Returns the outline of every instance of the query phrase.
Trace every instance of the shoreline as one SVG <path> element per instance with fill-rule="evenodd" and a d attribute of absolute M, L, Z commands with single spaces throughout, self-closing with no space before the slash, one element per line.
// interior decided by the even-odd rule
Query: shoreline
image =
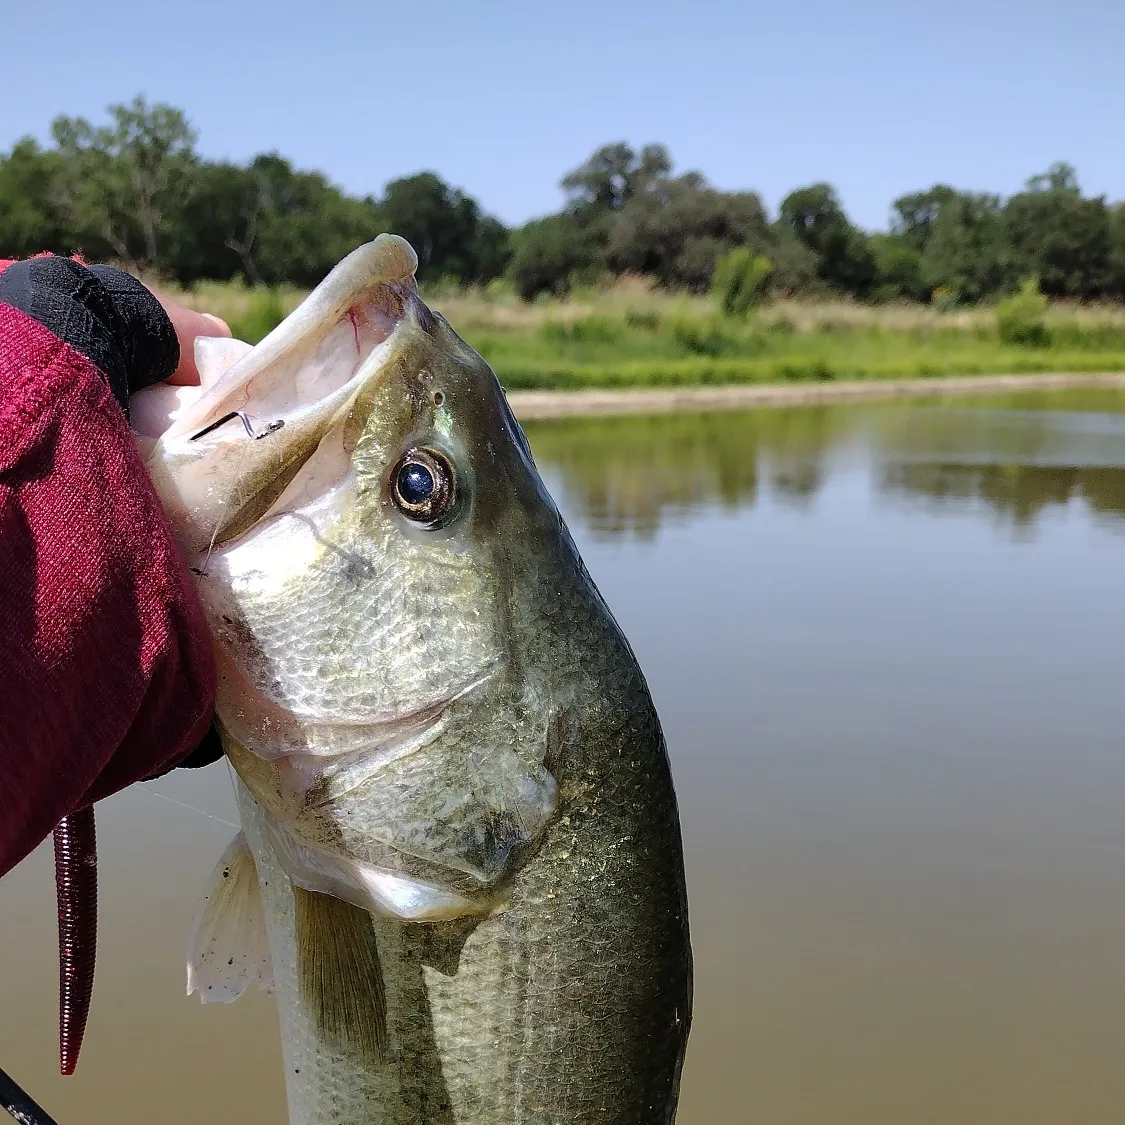
<path fill-rule="evenodd" d="M 532 421 L 584 416 L 714 411 L 834 402 L 883 400 L 896 398 L 957 396 L 1009 391 L 1075 389 L 1125 389 L 1125 373 L 1062 373 L 960 376 L 839 382 L 680 387 L 676 388 L 599 389 L 507 392 L 508 402 L 519 419 Z"/>

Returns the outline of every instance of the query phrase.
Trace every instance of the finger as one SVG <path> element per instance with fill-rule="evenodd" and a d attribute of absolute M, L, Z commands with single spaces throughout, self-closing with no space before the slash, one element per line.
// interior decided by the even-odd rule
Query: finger
<path fill-rule="evenodd" d="M 220 337 L 231 337 L 231 331 L 228 325 L 218 317 L 186 308 L 159 296 L 160 301 L 173 325 L 180 347 L 180 363 L 167 382 L 178 385 L 199 384 L 200 376 L 195 364 L 194 343 L 199 336 Z"/>

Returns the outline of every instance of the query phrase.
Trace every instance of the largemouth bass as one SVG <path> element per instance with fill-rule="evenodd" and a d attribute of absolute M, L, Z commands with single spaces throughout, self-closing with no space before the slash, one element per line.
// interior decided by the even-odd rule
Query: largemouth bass
<path fill-rule="evenodd" d="M 194 571 L 215 637 L 220 676 L 216 718 L 234 771 L 243 831 L 220 861 L 192 927 L 188 992 L 230 1001 L 253 982 L 276 992 L 292 1125 L 653 1125 L 673 1122 L 690 1019 L 692 970 L 678 813 L 662 731 L 641 671 L 535 468 L 529 446 L 491 369 L 415 292 L 415 254 L 403 240 L 385 235 L 349 255 L 289 318 L 257 346 L 200 340 L 201 388 L 151 388 L 133 399 L 133 422 L 166 511 Z"/>

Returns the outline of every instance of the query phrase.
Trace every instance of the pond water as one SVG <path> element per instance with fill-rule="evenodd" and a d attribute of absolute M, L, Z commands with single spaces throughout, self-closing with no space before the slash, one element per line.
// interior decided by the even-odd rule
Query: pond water
<path fill-rule="evenodd" d="M 1117 396 L 1072 392 L 957 401 L 776 409 L 742 413 L 579 420 L 527 426 L 535 454 L 594 575 L 635 647 L 665 725 L 682 809 L 697 977 L 695 1020 L 684 1079 L 680 1125 L 762 1122 L 789 1125 L 1120 1123 L 1125 1117 L 1125 429 L 1125 402 Z M 51 861 L 44 847 L 0 883 L 0 1061 L 65 1125 L 286 1120 L 273 1002 L 255 993 L 228 1007 L 184 999 L 184 936 L 200 887 L 234 830 L 235 812 L 225 765 L 140 786 L 101 805 L 102 933 L 94 1008 L 78 1073 L 64 1080 L 55 1071 L 55 940 Z"/>

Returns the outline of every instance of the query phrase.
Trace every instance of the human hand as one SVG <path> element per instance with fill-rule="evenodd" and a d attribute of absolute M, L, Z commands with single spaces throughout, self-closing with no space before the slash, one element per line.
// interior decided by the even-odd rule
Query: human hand
<path fill-rule="evenodd" d="M 199 312 L 178 304 L 159 291 L 153 290 L 153 294 L 162 307 L 173 327 L 179 346 L 179 361 L 173 373 L 164 381 L 176 385 L 199 385 L 200 376 L 195 364 L 194 343 L 198 337 L 231 337 L 231 330 L 224 320 L 211 314 Z"/>
<path fill-rule="evenodd" d="M 91 361 L 104 374 L 119 406 L 128 414 L 130 394 L 161 381 L 184 386 L 201 382 L 194 358 L 194 342 L 200 336 L 231 336 L 230 328 L 219 318 L 191 310 L 153 291 L 124 271 L 105 265 L 85 266 L 67 257 L 45 256 L 12 263 L 0 272 L 0 301 L 30 316 Z M 213 724 L 202 741 L 179 765 L 191 768 L 205 765 L 220 758 L 222 750 Z"/>
<path fill-rule="evenodd" d="M 171 322 L 179 344 L 180 358 L 175 369 L 165 382 L 177 385 L 199 385 L 200 375 L 195 363 L 194 344 L 197 337 L 212 336 L 231 337 L 231 329 L 219 317 L 185 308 L 158 292 L 155 295 Z M 213 723 L 202 741 L 176 768 L 199 768 L 222 758 L 223 751 L 216 727 Z"/>
<path fill-rule="evenodd" d="M 184 307 L 152 291 L 127 272 L 105 265 L 85 266 L 67 257 L 45 256 L 13 263 L 0 273 L 0 300 L 40 322 L 62 340 L 90 359 L 107 378 L 118 404 L 128 412 L 128 395 L 162 380 L 181 385 L 200 382 L 194 358 L 194 340 L 200 336 L 231 336 L 230 329 L 221 319 Z"/>

